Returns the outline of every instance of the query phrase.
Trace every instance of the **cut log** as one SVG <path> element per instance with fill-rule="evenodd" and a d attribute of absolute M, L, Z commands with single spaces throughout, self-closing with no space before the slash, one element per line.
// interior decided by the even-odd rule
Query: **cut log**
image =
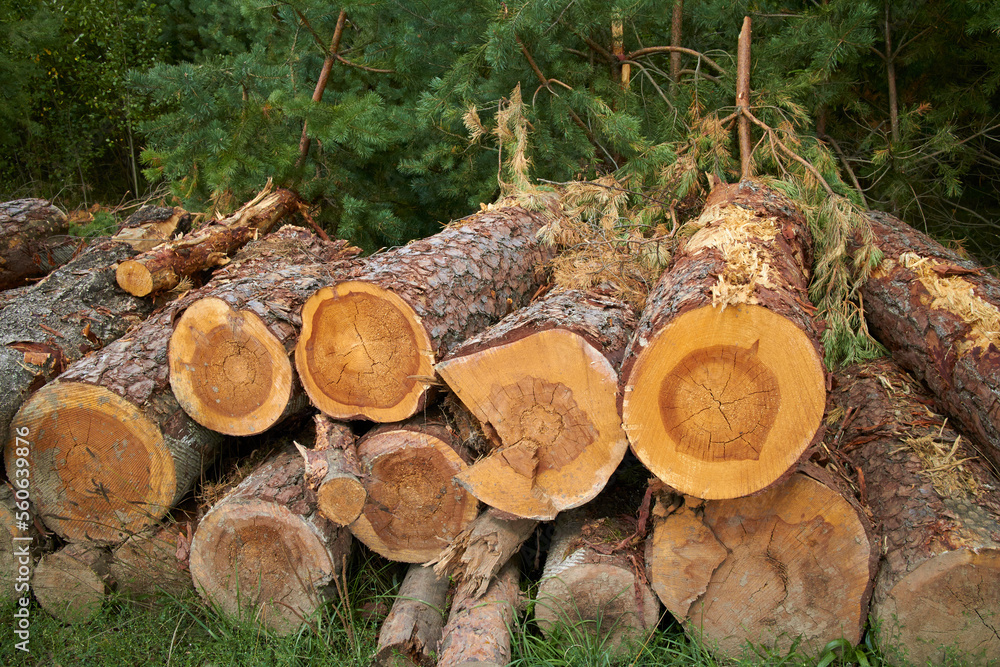
<path fill-rule="evenodd" d="M 318 510 L 337 525 L 347 526 L 359 517 L 367 500 L 367 491 L 361 479 L 361 465 L 358 459 L 354 434 L 347 425 L 333 423 L 324 415 L 315 415 L 316 445 L 314 450 L 303 451 L 306 461 L 307 477 L 317 493 Z"/>
<path fill-rule="evenodd" d="M 622 545 L 623 537 L 633 533 L 634 529 L 615 517 L 595 518 L 593 510 L 589 507 L 559 515 L 536 597 L 535 617 L 543 633 L 550 635 L 571 628 L 573 633 L 582 633 L 595 637 L 604 650 L 611 653 L 631 653 L 657 625 L 660 612 L 659 601 L 645 580 L 641 543 Z"/>
<path fill-rule="evenodd" d="M 0 436 L 7 442 L 7 430 L 12 418 L 30 394 L 57 376 L 67 365 L 123 336 L 128 329 L 145 319 L 154 310 L 151 303 L 124 293 L 115 282 L 115 264 L 134 256 L 136 252 L 127 243 L 111 241 L 94 245 L 35 285 L 18 288 L 18 296 L 8 301 L 0 314 Z"/>
<path fill-rule="evenodd" d="M 44 548 L 44 543 L 33 520 L 29 501 L 25 499 L 17 500 L 14 490 L 5 483 L 0 483 L 0 603 L 10 600 L 18 600 L 29 597 L 29 585 L 32 567 Z"/>
<path fill-rule="evenodd" d="M 519 603 L 519 582 L 520 574 L 516 563 L 513 559 L 506 564 L 482 596 L 471 595 L 471 582 L 458 586 L 455 593 L 448 620 L 443 630 L 438 658 L 437 667 L 504 667 L 509 664 L 511 656 L 510 631 Z"/>
<path fill-rule="evenodd" d="M 526 303 L 539 287 L 543 264 L 552 256 L 552 249 L 542 246 L 535 236 L 546 219 L 519 207 L 498 205 L 431 237 L 368 259 L 362 273 L 353 280 L 321 289 L 306 302 L 302 314 L 303 329 L 295 353 L 296 368 L 313 404 L 333 418 L 395 422 L 412 416 L 426 404 L 428 388 L 435 384 L 433 364 L 457 345 Z"/>
<path fill-rule="evenodd" d="M 1000 282 L 976 263 L 966 260 L 895 218 L 886 214 L 871 212 L 869 216 L 876 245 L 883 254 L 883 261 L 864 286 L 861 293 L 869 329 L 891 352 L 894 360 L 926 384 L 936 396 L 941 410 L 956 420 L 996 466 L 1000 468 Z"/>
<path fill-rule="evenodd" d="M 1000 485 L 968 441 L 926 410 L 932 399 L 892 362 L 883 360 L 838 371 L 829 404 L 844 417 L 835 437 L 827 437 L 831 450 L 845 456 L 860 473 L 862 493 L 883 540 L 883 558 L 874 589 L 872 613 L 884 650 L 894 663 L 931 664 L 989 664 L 1000 659 L 1000 547 Z"/>
<path fill-rule="evenodd" d="M 616 370 L 635 324 L 631 311 L 625 304 L 596 293 L 568 290 L 548 295 L 460 346 L 435 368 L 463 403 L 502 443 L 492 455 L 480 460 L 457 476 L 458 481 L 484 503 L 518 516 L 541 520 L 552 520 L 559 511 L 580 506 L 597 496 L 621 461 L 628 446 L 617 405 L 618 376 Z"/>
<path fill-rule="evenodd" d="M 403 423 L 376 427 L 357 442 L 357 454 L 361 470 L 361 478 L 366 490 L 366 500 L 360 515 L 349 527 L 354 536 L 375 552 L 391 560 L 412 563 L 423 563 L 435 558 L 475 519 L 478 512 L 478 501 L 452 479 L 467 466 L 468 456 L 455 434 L 436 412 L 427 416 L 414 418 Z"/>
<path fill-rule="evenodd" d="M 187 233 L 190 229 L 192 222 L 192 215 L 180 207 L 168 207 L 144 206 L 128 217 L 112 238 L 112 240 L 128 243 L 138 253 L 144 253 L 173 238 L 177 235 Z"/>
<path fill-rule="evenodd" d="M 519 518 L 489 507 L 440 553 L 437 558 L 429 562 L 437 573 L 448 575 L 461 584 L 469 583 L 469 592 L 476 597 L 483 595 L 491 582 L 503 566 L 519 551 L 521 546 L 533 533 L 538 524 L 535 520 Z"/>
<path fill-rule="evenodd" d="M 299 200 L 291 191 L 280 189 L 271 192 L 269 186 L 234 214 L 221 220 L 214 220 L 183 238 L 165 243 L 135 258 L 121 263 L 117 270 L 117 280 L 122 289 L 135 296 L 144 296 L 176 287 L 182 278 L 228 263 L 230 255 L 248 242 L 266 234 L 285 216 L 298 210 Z"/>
<path fill-rule="evenodd" d="M 412 563 L 409 568 L 390 611 L 382 625 L 379 635 L 375 663 L 379 667 L 434 667 L 438 644 L 441 638 L 448 587 L 448 578 L 436 575 L 431 568 Z"/>
<path fill-rule="evenodd" d="M 862 510 L 822 469 L 810 465 L 774 487 L 748 498 L 708 501 L 662 493 L 654 509 L 653 536 L 647 542 L 646 563 L 649 582 L 669 611 L 682 623 L 687 633 L 697 636 L 728 657 L 739 657 L 747 641 L 774 647 L 780 653 L 787 652 L 799 636 L 802 650 L 817 653 L 831 640 L 845 638 L 854 645 L 860 641 L 867 618 L 868 604 L 879 553 Z"/>
<path fill-rule="evenodd" d="M 36 392 L 22 408 L 12 423 L 27 429 L 34 441 L 30 458 L 34 484 L 33 499 L 44 522 L 68 541 L 92 540 L 116 543 L 157 522 L 187 493 L 218 452 L 224 436 L 207 429 L 190 418 L 176 400 L 169 386 L 167 348 L 177 316 L 207 292 L 219 297 L 223 285 L 235 291 L 255 276 L 231 276 L 227 266 L 202 288 L 189 291 L 132 330 L 129 335 L 71 365 L 59 379 Z M 294 233 L 287 236 L 267 237 L 238 253 L 233 271 L 260 252 L 266 255 L 272 243 L 286 244 L 300 236 Z M 307 234 L 300 239 L 308 246 L 315 239 Z M 12 449 L 6 448 L 7 460 L 11 461 Z"/>
<path fill-rule="evenodd" d="M 152 528 L 131 537 L 115 549 L 109 567 L 109 574 L 117 592 L 140 604 L 151 605 L 166 597 L 181 598 L 194 589 L 188 565 L 189 550 L 193 534 L 192 522 L 179 523 L 171 521 L 164 526 Z"/>
<path fill-rule="evenodd" d="M 811 260 L 811 239 L 805 219 L 783 195 L 753 182 L 747 181 L 714 190 L 695 233 L 675 256 L 674 264 L 661 278 L 650 295 L 622 367 L 624 426 L 637 457 L 662 481 L 683 493 L 709 499 L 738 498 L 769 486 L 791 468 L 812 441 L 820 425 L 825 403 L 825 374 L 821 347 L 806 292 Z"/>
<path fill-rule="evenodd" d="M 42 277 L 67 262 L 83 245 L 80 240 L 66 236 L 70 224 L 65 214 L 47 201 L 39 199 L 20 199 L 0 204 L 0 290 L 24 285 L 29 279 Z"/>
<path fill-rule="evenodd" d="M 308 401 L 294 377 L 290 356 L 298 336 L 301 305 L 319 287 L 346 276 L 355 265 L 351 260 L 360 250 L 343 241 L 325 242 L 298 227 L 284 227 L 266 244 L 260 244 L 251 258 L 227 266 L 227 283 L 214 282 L 214 288 L 202 290 L 200 299 L 189 305 L 177 321 L 169 344 L 170 384 L 179 403 L 194 420 L 209 429 L 230 435 L 248 435 L 261 433 L 289 415 L 308 407 Z"/>
<path fill-rule="evenodd" d="M 350 550 L 351 540 L 349 532 L 327 520 L 316 511 L 316 496 L 306 481 L 304 458 L 293 448 L 285 448 L 264 463 L 214 506 L 201 520 L 191 545 L 190 568 L 194 583 L 202 597 L 228 614 L 256 621 L 279 634 L 289 634 L 309 623 L 322 604 L 335 592 L 334 579 L 340 576 Z"/>
<path fill-rule="evenodd" d="M 90 543 L 67 544 L 60 550 L 42 557 L 35 569 L 31 584 L 32 590 L 41 607 L 52 616 L 65 623 L 76 624 L 87 622 L 100 613 L 106 596 L 109 591 L 109 568 L 112 554 L 108 548 Z"/>

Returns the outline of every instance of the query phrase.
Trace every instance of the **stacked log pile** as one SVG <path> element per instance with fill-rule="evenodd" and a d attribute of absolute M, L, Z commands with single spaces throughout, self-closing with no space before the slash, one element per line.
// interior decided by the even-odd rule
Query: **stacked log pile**
<path fill-rule="evenodd" d="M 738 656 L 747 642 L 816 652 L 833 640 L 861 641 L 870 612 L 921 661 L 941 662 L 945 635 L 992 659 L 1000 654 L 992 619 L 1000 602 L 991 585 L 1000 573 L 1000 486 L 986 463 L 996 452 L 1000 388 L 995 376 L 1000 283 L 886 217 L 874 216 L 887 261 L 865 288 L 871 325 L 901 363 L 936 392 L 929 399 L 890 362 L 826 373 L 815 310 L 807 300 L 813 244 L 805 218 L 786 197 L 758 183 L 746 181 L 716 189 L 637 316 L 606 289 L 545 291 L 544 268 L 555 252 L 538 241 L 538 231 L 560 206 L 554 196 L 540 213 L 503 201 L 418 242 L 361 260 L 344 242 L 323 242 L 304 230 L 286 227 L 249 246 L 200 287 L 171 302 L 118 341 L 79 359 L 25 402 L 11 424 L 34 434 L 33 489 L 39 515 L 67 544 L 38 566 L 36 594 L 58 613 L 93 614 L 109 589 L 147 591 L 124 564 L 145 558 L 183 566 L 190 546 L 190 574 L 179 577 L 219 608 L 285 634 L 307 626 L 343 582 L 352 540 L 409 569 L 380 634 L 377 665 L 507 664 L 512 659 L 508 630 L 522 610 L 520 548 L 531 539 L 542 572 L 532 610 L 541 632 L 557 637 L 562 623 L 624 651 L 646 641 L 661 625 L 660 601 L 685 631 L 725 656 Z M 282 444 L 201 517 L 195 534 L 155 527 L 217 456 L 226 437 L 259 434 L 279 426 Z M 645 486 L 629 483 L 621 466 L 628 449 L 653 476 Z M 242 217 L 261 221 L 298 206 L 281 197 L 260 200 L 275 208 Z M 933 402 L 973 438 L 967 442 L 926 408 Z M 82 584 L 70 599 L 60 596 L 67 571 Z M 944 469 L 959 475 L 960 487 L 940 486 Z"/>

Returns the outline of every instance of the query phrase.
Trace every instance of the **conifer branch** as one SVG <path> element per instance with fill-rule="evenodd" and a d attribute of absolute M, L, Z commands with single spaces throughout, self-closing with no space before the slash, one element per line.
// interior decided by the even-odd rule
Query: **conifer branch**
<path fill-rule="evenodd" d="M 774 129 L 759 119 L 748 109 L 748 108 L 744 108 L 740 110 L 741 115 L 765 131 L 768 135 L 769 141 L 792 159 L 802 165 L 808 172 L 814 176 L 830 196 L 836 195 L 831 187 L 815 166 L 793 151 L 789 148 L 778 138 Z"/>
<path fill-rule="evenodd" d="M 834 149 L 841 161 L 862 201 L 863 206 L 867 209 L 869 205 L 855 173 L 850 165 L 846 156 L 837 141 L 830 135 L 823 133 L 819 133 L 818 138 L 828 142 Z"/>
<path fill-rule="evenodd" d="M 726 70 L 712 59 L 702 53 L 692 49 L 678 46 L 658 46 L 654 47 L 646 47 L 627 54 L 626 58 L 632 60 L 647 55 L 659 53 L 674 53 L 687 54 L 698 58 L 714 68 L 722 75 L 726 75 Z"/>

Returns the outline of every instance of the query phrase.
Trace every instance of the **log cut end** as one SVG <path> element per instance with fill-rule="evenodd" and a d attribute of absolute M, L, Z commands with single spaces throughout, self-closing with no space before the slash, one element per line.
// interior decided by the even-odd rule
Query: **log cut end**
<path fill-rule="evenodd" d="M 132 260 L 127 260 L 120 263 L 116 271 L 116 279 L 119 286 L 133 296 L 144 297 L 164 288 L 158 281 L 154 279 L 154 274 L 142 263 Z M 175 279 L 172 284 L 177 284 Z"/>
<path fill-rule="evenodd" d="M 169 344 L 170 383 L 179 404 L 195 421 L 212 430 L 229 435 L 250 435 L 263 432 L 279 421 L 284 414 L 292 394 L 293 377 L 291 363 L 283 346 L 256 314 L 249 311 L 234 311 L 223 299 L 206 298 L 197 301 L 185 310 L 176 325 Z"/>
<path fill-rule="evenodd" d="M 342 569 L 342 560 L 349 553 L 350 535 L 342 529 L 334 542 L 327 541 L 311 523 L 285 507 L 267 501 L 251 500 L 220 504 L 206 515 L 199 525 L 191 547 L 190 568 L 195 585 L 201 594 L 228 614 L 254 621 L 282 634 L 293 632 L 309 620 L 324 602 L 329 588 Z"/>
<path fill-rule="evenodd" d="M 825 402 L 825 373 L 820 353 L 809 336 L 787 319 L 755 304 L 724 307 L 705 306 L 685 312 L 664 328 L 646 345 L 633 366 L 624 392 L 623 421 L 636 455 L 662 481 L 683 493 L 706 499 L 736 498 L 756 492 L 775 482 L 794 464 L 809 445 L 821 423 Z"/>
<path fill-rule="evenodd" d="M 64 623 L 73 624 L 88 622 L 101 611 L 107 592 L 106 577 L 109 554 L 100 548 L 82 544 L 71 544 L 61 550 L 42 557 L 35 569 L 31 584 L 35 597 L 46 612 Z"/>
<path fill-rule="evenodd" d="M 304 304 L 302 316 L 303 328 L 295 353 L 296 366 L 305 388 L 314 405 L 331 417 L 341 419 L 362 418 L 380 422 L 395 422 L 413 415 L 422 405 L 429 382 L 433 381 L 434 352 L 428 335 L 415 312 L 405 301 L 393 293 L 366 282 L 350 281 L 319 290 Z"/>
<path fill-rule="evenodd" d="M 459 486 L 452 478 L 467 466 L 450 443 L 436 434 L 390 429 L 366 437 L 358 444 L 358 455 L 363 468 L 367 498 L 360 516 L 350 526 L 351 533 L 371 549 L 391 560 L 413 563 L 423 563 L 433 559 L 477 517 L 478 503 L 474 497 Z"/>
<path fill-rule="evenodd" d="M 947 664 L 949 654 L 958 654 L 970 664 L 991 664 L 1000 658 L 1000 588 L 996 584 L 1000 579 L 1000 549 L 973 550 L 960 548 L 927 560 L 903 578 L 890 590 L 885 598 L 874 603 L 872 608 L 873 616 L 878 620 L 879 633 L 894 658 L 903 658 L 912 664 Z"/>
<path fill-rule="evenodd" d="M 75 382 L 54 382 L 40 389 L 22 407 L 12 422 L 12 429 L 26 429 L 32 444 L 29 460 L 33 477 L 33 499 L 45 524 L 65 539 L 75 541 L 119 542 L 163 517 L 175 501 L 177 482 L 175 462 L 158 427 L 130 403 L 103 387 Z M 15 457 L 13 447 L 6 448 L 6 463 L 10 470 Z"/>
<path fill-rule="evenodd" d="M 799 636 L 804 650 L 818 652 L 828 641 L 843 638 L 856 645 L 865 625 L 877 553 L 858 510 L 838 492 L 800 472 L 774 488 L 751 497 L 700 503 L 691 498 L 677 510 L 667 513 L 661 504 L 654 512 L 654 533 L 645 555 L 650 582 L 670 612 L 683 623 L 687 632 L 696 634 L 728 656 L 739 656 L 746 641 L 771 645 L 785 653 Z"/>
<path fill-rule="evenodd" d="M 549 521 L 560 511 L 579 506 L 596 497 L 622 459 L 628 446 L 616 405 L 618 376 L 605 356 L 576 333 L 551 328 L 510 343 L 442 362 L 436 367 L 444 379 L 480 421 L 490 426 L 500 439 L 503 446 L 458 475 L 457 480 L 483 502 L 516 516 Z"/>
<path fill-rule="evenodd" d="M 318 510 L 331 521 L 341 526 L 347 526 L 356 520 L 364 509 L 367 499 L 367 491 L 359 479 L 350 475 L 344 475 L 330 478 L 324 481 L 317 490 L 317 502 Z"/>

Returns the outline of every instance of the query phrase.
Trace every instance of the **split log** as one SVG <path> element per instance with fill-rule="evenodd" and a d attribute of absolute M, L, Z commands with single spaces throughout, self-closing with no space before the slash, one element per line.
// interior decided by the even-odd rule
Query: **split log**
<path fill-rule="evenodd" d="M 480 500 L 503 511 L 526 518 L 550 521 L 562 510 L 577 507 L 596 497 L 624 456 L 628 446 L 617 405 L 618 376 L 616 370 L 635 324 L 629 306 L 597 293 L 569 290 L 548 295 L 456 348 L 436 369 L 468 409 L 502 442 L 497 450 L 458 475 L 457 480 Z"/>
<path fill-rule="evenodd" d="M 33 278 L 41 277 L 69 261 L 82 246 L 80 240 L 68 237 L 69 221 L 65 214 L 47 201 L 40 199 L 19 199 L 0 204 L 0 289 L 6 289 L 23 285 Z"/>
<path fill-rule="evenodd" d="M 824 470 L 811 465 L 758 495 L 738 499 L 707 501 L 661 493 L 653 512 L 654 523 L 652 539 L 647 540 L 646 563 L 649 581 L 665 606 L 683 625 L 686 632 L 699 637 L 729 657 L 739 657 L 747 641 L 774 647 L 781 653 L 787 652 L 799 636 L 803 650 L 818 653 L 828 641 L 843 638 L 856 645 L 862 637 L 879 551 L 864 513 Z"/>
<path fill-rule="evenodd" d="M 177 235 L 187 233 L 190 229 L 192 222 L 192 215 L 180 207 L 168 207 L 144 206 L 128 217 L 112 238 L 112 240 L 128 243 L 138 253 L 144 253 L 172 239 Z"/>
<path fill-rule="evenodd" d="M 283 218 L 299 209 L 299 199 L 290 191 L 281 189 L 271 192 L 269 186 L 232 215 L 220 220 L 214 220 L 196 231 L 177 240 L 162 244 L 156 248 L 137 257 L 119 264 L 117 271 L 117 280 L 122 289 L 135 296 L 144 296 L 176 287 L 182 278 L 228 263 L 229 255 L 250 241 L 266 234 Z"/>
<path fill-rule="evenodd" d="M 435 558 L 477 517 L 478 503 L 474 497 L 459 486 L 452 478 L 468 466 L 468 455 L 452 430 L 438 414 L 432 412 L 427 417 L 417 417 L 399 424 L 385 425 L 375 428 L 358 441 L 357 454 L 366 495 L 365 504 L 359 516 L 349 527 L 354 536 L 375 552 L 391 560 L 412 563 L 423 563 Z"/>
<path fill-rule="evenodd" d="M 926 384 L 937 397 L 941 410 L 955 419 L 996 466 L 1000 467 L 1000 282 L 974 262 L 966 260 L 895 218 L 884 213 L 870 212 L 869 216 L 876 245 L 883 255 L 882 263 L 865 284 L 861 293 L 869 329 L 891 352 L 894 360 Z"/>
<path fill-rule="evenodd" d="M 623 538 L 635 531 L 616 517 L 595 517 L 591 507 L 559 515 L 536 597 L 535 617 L 542 632 L 548 635 L 566 628 L 595 637 L 607 652 L 630 652 L 657 626 L 660 610 L 659 601 L 645 580 L 641 544 L 623 543 Z"/>
<path fill-rule="evenodd" d="M 57 380 L 36 392 L 21 409 L 12 424 L 27 428 L 34 442 L 30 459 L 34 480 L 33 499 L 45 524 L 69 541 L 91 540 L 115 543 L 157 522 L 187 493 L 218 452 L 224 437 L 201 426 L 186 414 L 174 396 L 169 385 L 167 351 L 175 320 L 185 309 L 208 292 L 218 296 L 223 285 L 234 291 L 257 277 L 237 275 L 231 279 L 227 266 L 202 288 L 189 291 L 132 330 L 129 335 L 70 366 Z M 271 244 L 301 241 L 308 248 L 315 238 L 292 231 L 273 240 L 270 236 L 241 251 L 233 263 L 234 270 L 260 252 L 266 256 Z"/>
<path fill-rule="evenodd" d="M 847 458 L 860 475 L 861 493 L 883 538 L 883 558 L 874 588 L 872 615 L 886 653 L 895 664 L 950 664 L 956 659 L 965 664 L 985 664 L 1000 660 L 1000 590 L 995 583 L 1000 580 L 1000 487 L 987 464 L 963 438 L 926 409 L 932 398 L 893 363 L 882 359 L 867 365 L 852 366 L 836 374 L 836 385 L 830 396 L 830 406 L 843 416 L 835 437 L 827 437 L 831 450 Z"/>
<path fill-rule="evenodd" d="M 461 584 L 468 583 L 471 595 L 478 597 L 484 594 L 489 585 L 502 567 L 517 553 L 524 542 L 533 534 L 539 522 L 514 516 L 489 507 L 446 547 L 437 558 L 427 563 L 434 566 L 434 571 L 439 574 L 446 574 Z"/>
<path fill-rule="evenodd" d="M 333 418 L 395 422 L 412 416 L 426 404 L 428 388 L 435 384 L 433 364 L 460 343 L 527 303 L 540 285 L 541 267 L 552 255 L 552 249 L 542 246 L 535 235 L 545 222 L 544 216 L 513 205 L 497 205 L 433 236 L 368 259 L 362 272 L 353 280 L 319 290 L 306 302 L 302 314 L 303 330 L 296 348 L 295 361 L 299 376 L 314 405 Z"/>
<path fill-rule="evenodd" d="M 306 481 L 304 458 L 293 448 L 285 448 L 254 471 L 214 506 L 201 520 L 191 545 L 190 568 L 194 583 L 202 597 L 228 614 L 253 619 L 277 633 L 288 634 L 308 623 L 327 598 L 335 593 L 333 581 L 341 574 L 351 547 L 350 533 L 327 520 L 316 511 L 316 496 Z"/>
<path fill-rule="evenodd" d="M 519 571 L 514 559 L 508 562 L 489 586 L 485 594 L 477 597 L 471 593 L 471 583 L 467 582 L 456 589 L 448 620 L 443 630 L 438 658 L 437 667 L 503 667 L 509 664 L 511 656 L 510 631 L 519 603 Z"/>
<path fill-rule="evenodd" d="M 319 512 L 338 525 L 347 526 L 359 518 L 367 500 L 367 491 L 361 479 L 362 473 L 357 453 L 355 436 L 346 425 L 333 423 L 324 415 L 315 415 L 316 444 L 314 450 L 301 450 L 306 458 L 306 471 L 311 485 L 316 491 Z"/>
<path fill-rule="evenodd" d="M 301 324 L 299 313 L 304 300 L 322 286 L 347 275 L 354 265 L 352 258 L 361 251 L 343 241 L 323 242 L 302 228 L 284 227 L 273 241 L 259 245 L 252 258 L 227 265 L 225 284 L 213 280 L 213 288 L 202 290 L 200 298 L 185 309 L 177 321 L 169 343 L 170 382 L 176 398 L 188 415 L 208 429 L 230 435 L 248 435 L 261 433 L 288 416 L 308 407 L 308 401 L 295 379 L 290 358 Z"/>
<path fill-rule="evenodd" d="M 7 302 L 0 314 L 0 437 L 7 441 L 7 429 L 13 416 L 31 393 L 53 379 L 69 365 L 93 350 L 97 350 L 123 336 L 128 329 L 145 319 L 154 308 L 148 301 L 128 295 L 118 288 L 115 279 L 115 264 L 136 255 L 136 251 L 126 242 L 108 241 L 94 245 L 35 285 L 18 288 L 18 295 Z"/>
<path fill-rule="evenodd" d="M 825 403 L 825 375 L 822 351 L 806 292 L 811 262 L 811 239 L 805 218 L 785 197 L 752 181 L 715 189 L 699 222 L 700 228 L 687 242 L 652 291 L 622 366 L 624 427 L 636 455 L 659 479 L 683 493 L 709 499 L 738 498 L 769 486 L 791 468 L 812 441 L 820 425 Z"/>
<path fill-rule="evenodd" d="M 375 663 L 379 667 L 434 667 L 437 647 L 441 637 L 448 587 L 448 577 L 437 576 L 431 568 L 412 563 L 409 568 L 391 609 L 383 623 L 379 635 Z"/>
<path fill-rule="evenodd" d="M 111 552 L 107 547 L 90 543 L 71 543 L 56 552 L 43 556 L 36 567 L 32 579 L 32 590 L 41 607 L 53 617 L 67 624 L 85 623 L 100 613 L 106 596 L 110 590 L 109 575 Z"/>

